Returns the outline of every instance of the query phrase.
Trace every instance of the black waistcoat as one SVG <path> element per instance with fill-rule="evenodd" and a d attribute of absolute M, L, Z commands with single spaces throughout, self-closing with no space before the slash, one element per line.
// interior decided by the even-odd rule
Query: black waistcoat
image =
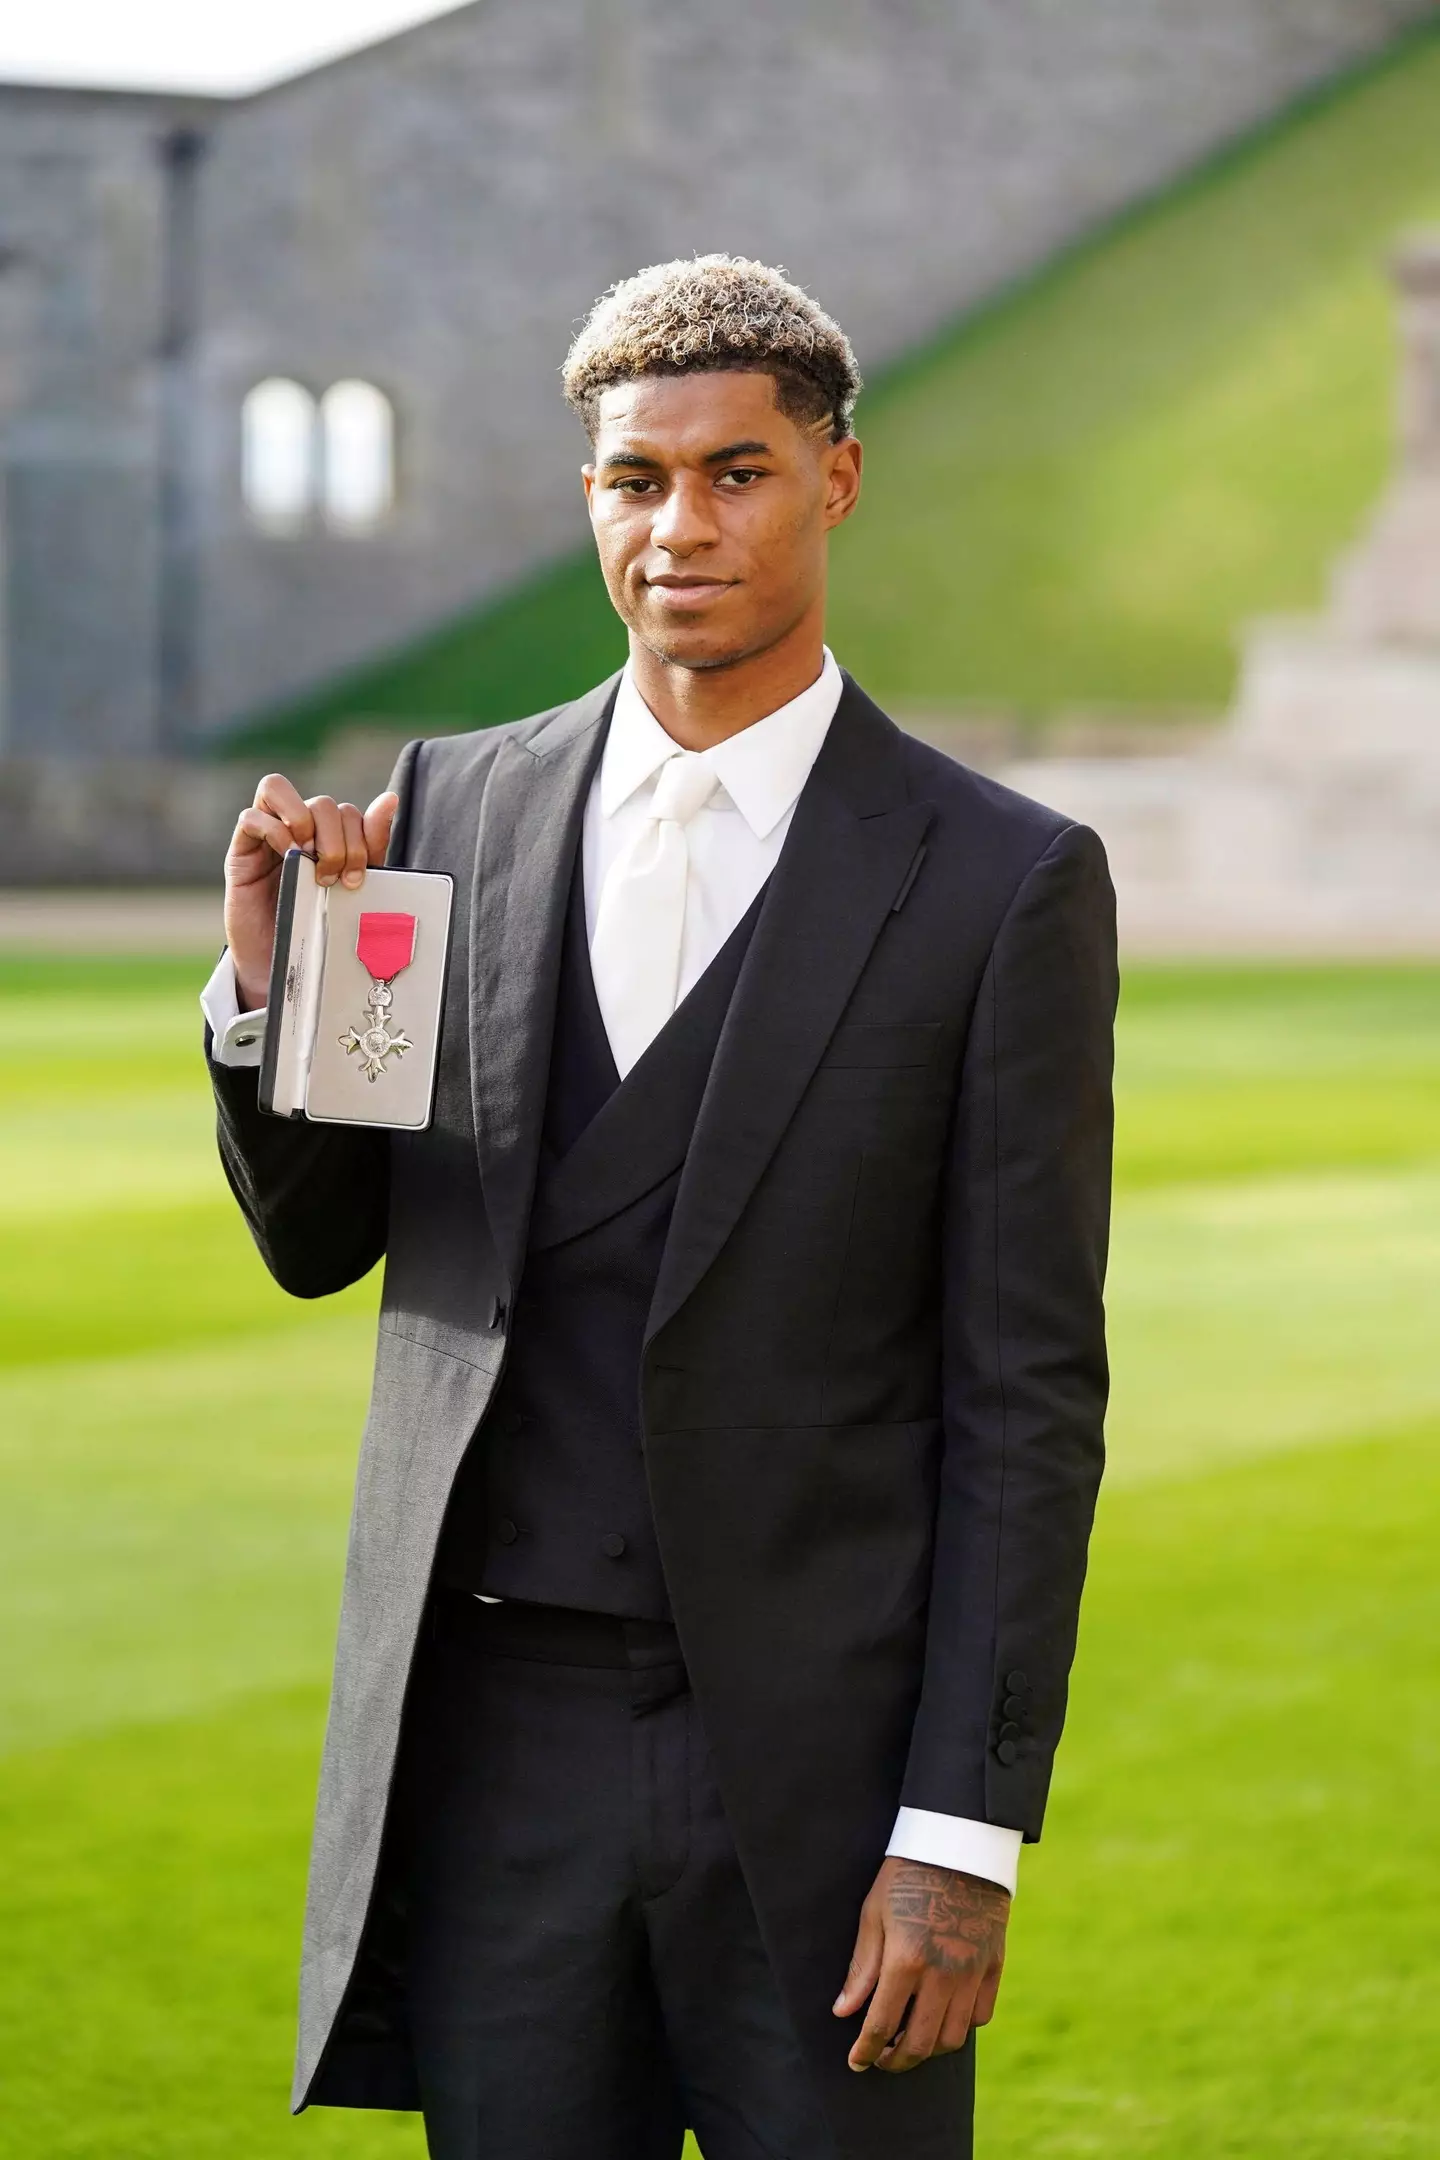
<path fill-rule="evenodd" d="M 763 899 L 763 893 L 622 1084 L 606 1037 L 590 966 L 579 861 L 572 882 L 559 983 L 539 1175 L 504 1376 L 457 1479 L 438 1562 L 438 1579 L 453 1587 L 636 1618 L 667 1619 L 669 1606 L 651 1515 L 640 1431 L 639 1377 L 644 1333 L 679 1180 L 725 1015 Z"/>

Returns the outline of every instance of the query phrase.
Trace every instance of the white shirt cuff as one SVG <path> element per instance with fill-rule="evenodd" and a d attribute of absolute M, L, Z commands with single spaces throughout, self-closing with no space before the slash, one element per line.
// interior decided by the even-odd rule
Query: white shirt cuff
<path fill-rule="evenodd" d="M 886 1854 L 966 1872 L 995 1883 L 1014 1895 L 1023 1833 L 1015 1829 L 931 1811 L 901 1807 Z"/>
<path fill-rule="evenodd" d="M 248 1012 L 240 1013 L 234 965 L 228 949 L 222 955 L 200 995 L 201 1007 L 212 1034 L 212 1060 L 218 1065 L 230 1067 L 259 1067 L 263 1056 L 266 1016 L 264 1007 Z"/>

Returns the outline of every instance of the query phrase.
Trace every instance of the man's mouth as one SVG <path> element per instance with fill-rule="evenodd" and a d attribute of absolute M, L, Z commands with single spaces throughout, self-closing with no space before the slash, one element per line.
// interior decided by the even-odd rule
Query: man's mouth
<path fill-rule="evenodd" d="M 734 581 L 707 577 L 666 574 L 646 581 L 647 586 L 662 606 L 678 609 L 693 608 L 714 600 L 730 590 Z"/>

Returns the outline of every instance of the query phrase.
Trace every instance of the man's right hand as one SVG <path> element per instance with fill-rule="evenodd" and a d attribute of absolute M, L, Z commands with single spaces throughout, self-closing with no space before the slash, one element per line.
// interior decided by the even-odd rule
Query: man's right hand
<path fill-rule="evenodd" d="M 294 845 L 309 849 L 315 857 L 317 882 L 325 886 L 339 881 L 352 888 L 362 885 L 366 868 L 383 864 L 399 798 L 393 791 L 379 795 L 366 811 L 324 795 L 303 799 L 284 775 L 270 774 L 259 783 L 253 805 L 241 813 L 226 858 L 225 936 L 235 969 L 240 1010 L 252 1010 L 266 1003 L 282 856 Z"/>

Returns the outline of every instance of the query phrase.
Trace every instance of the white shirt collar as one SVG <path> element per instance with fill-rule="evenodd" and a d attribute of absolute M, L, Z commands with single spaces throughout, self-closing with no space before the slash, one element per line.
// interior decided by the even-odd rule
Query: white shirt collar
<path fill-rule="evenodd" d="M 844 687 L 837 663 L 827 646 L 820 676 L 793 700 L 700 755 L 714 768 L 725 792 L 757 838 L 764 838 L 795 805 L 817 756 Z M 628 664 L 618 689 L 605 744 L 599 778 L 601 814 L 610 818 L 679 747 L 654 717 L 638 691 Z"/>

